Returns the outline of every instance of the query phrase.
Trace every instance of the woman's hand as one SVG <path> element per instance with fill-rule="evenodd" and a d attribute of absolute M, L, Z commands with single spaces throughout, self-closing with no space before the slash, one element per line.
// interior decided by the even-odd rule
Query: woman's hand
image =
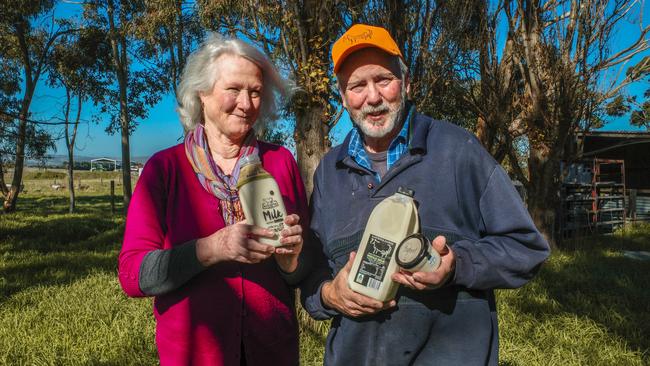
<path fill-rule="evenodd" d="M 275 235 L 272 231 L 252 225 L 247 224 L 243 221 L 238 223 L 224 227 L 211 235 L 197 240 L 196 249 L 197 257 L 202 265 L 206 267 L 222 261 L 234 261 L 242 263 L 258 263 L 268 258 L 274 253 L 275 249 L 273 246 L 260 243 L 257 238 L 264 237 L 273 238 Z"/>
<path fill-rule="evenodd" d="M 289 273 L 295 271 L 298 265 L 298 257 L 302 249 L 303 243 L 302 228 L 299 224 L 300 217 L 294 213 L 284 218 L 285 228 L 280 233 L 281 238 L 280 241 L 283 246 L 275 248 L 275 258 L 277 263 L 284 272 Z"/>

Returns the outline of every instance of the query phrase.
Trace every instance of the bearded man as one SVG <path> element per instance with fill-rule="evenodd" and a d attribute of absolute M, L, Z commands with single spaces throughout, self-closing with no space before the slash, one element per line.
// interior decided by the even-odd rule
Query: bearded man
<path fill-rule="evenodd" d="M 399 47 L 384 28 L 358 24 L 351 27 L 333 44 L 332 57 L 342 103 L 355 125 L 342 144 L 332 149 L 322 160 L 314 175 L 314 188 L 311 200 L 311 230 L 323 254 L 318 267 L 301 286 L 302 305 L 316 319 L 333 318 L 325 349 L 324 364 L 330 365 L 498 365 L 498 335 L 494 288 L 518 288 L 529 281 L 549 254 L 549 246 L 536 228 L 507 174 L 482 146 L 472 134 L 455 125 L 419 114 L 408 98 L 410 87 L 408 72 Z M 371 212 L 378 203 L 397 192 L 399 186 L 412 190 L 418 206 L 421 231 L 441 257 L 441 263 L 437 270 L 430 272 L 412 272 L 401 270 L 388 279 L 401 285 L 394 300 L 382 302 L 355 292 L 347 284 L 354 257 Z"/>

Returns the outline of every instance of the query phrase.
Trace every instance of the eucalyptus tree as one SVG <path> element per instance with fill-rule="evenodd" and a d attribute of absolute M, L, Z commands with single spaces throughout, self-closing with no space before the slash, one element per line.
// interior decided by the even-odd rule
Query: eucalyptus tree
<path fill-rule="evenodd" d="M 154 66 L 150 66 L 150 61 L 146 57 L 146 52 L 141 52 L 146 45 L 135 35 L 138 22 L 145 13 L 145 5 L 143 0 L 87 0 L 83 5 L 83 16 L 88 26 L 101 30 L 104 36 L 103 40 L 110 50 L 109 73 L 113 85 L 107 90 L 101 103 L 101 111 L 110 115 L 110 121 L 106 131 L 111 134 L 119 131 L 121 138 L 122 173 L 124 208 L 128 208 L 132 193 L 131 180 L 130 135 L 137 126 L 137 120 L 145 118 L 148 114 L 149 108 L 156 104 L 165 90 L 165 84 L 158 82 L 164 77 L 162 71 Z"/>
<path fill-rule="evenodd" d="M 30 109 L 33 97 L 40 78 L 45 71 L 47 61 L 50 55 L 52 47 L 57 38 L 72 31 L 67 23 L 59 23 L 54 17 L 52 10 L 55 4 L 54 0 L 47 1 L 9 0 L 0 9 L 0 51 L 3 64 L 19 66 L 21 76 L 20 91 L 12 90 L 18 94 L 23 94 L 16 99 L 18 105 L 16 109 L 17 114 L 4 112 L 5 117 L 9 116 L 9 128 L 3 129 L 3 133 L 10 135 L 13 147 L 14 171 L 10 189 L 6 192 L 3 206 L 5 211 L 15 211 L 20 189 L 26 156 L 30 148 L 34 148 L 37 154 L 43 151 L 43 147 L 48 145 L 48 135 L 30 120 Z M 39 142 L 45 145 L 38 146 Z"/>
<path fill-rule="evenodd" d="M 106 75 L 110 59 L 110 50 L 106 42 L 102 42 L 103 36 L 102 30 L 92 27 L 86 27 L 60 38 L 55 45 L 49 61 L 48 74 L 48 81 L 52 87 L 65 89 L 65 99 L 63 105 L 63 116 L 62 121 L 68 158 L 69 213 L 74 212 L 75 206 L 74 173 L 74 152 L 78 128 L 81 118 L 84 102 L 91 100 L 96 104 L 100 101 L 107 92 L 108 82 Z"/>
<path fill-rule="evenodd" d="M 204 35 L 204 30 L 201 26 L 197 13 L 197 8 L 194 1 L 175 0 L 144 0 L 143 15 L 134 19 L 135 23 L 133 30 L 134 36 L 143 41 L 141 49 L 141 54 L 152 62 L 154 66 L 160 70 L 163 77 L 160 81 L 165 84 L 165 89 L 170 90 L 176 95 L 178 82 L 188 56 L 191 51 Z"/>
<path fill-rule="evenodd" d="M 647 50 L 649 27 L 644 26 L 641 18 L 643 3 L 635 0 L 608 1 L 590 0 L 552 0 L 546 1 L 502 0 L 488 5 L 479 5 L 477 12 L 481 19 L 475 42 L 476 56 L 473 70 L 479 70 L 480 81 L 467 89 L 468 106 L 477 113 L 479 137 L 498 159 L 507 158 L 513 176 L 523 183 L 527 191 L 528 207 L 537 225 L 550 240 L 554 237 L 553 229 L 556 225 L 561 179 L 560 161 L 573 159 L 566 147 L 576 133 L 603 125 L 608 102 L 620 95 L 626 86 L 642 78 L 645 73 L 622 73 L 623 67 L 635 56 Z M 636 19 L 639 35 L 627 39 L 625 44 L 615 43 L 617 30 L 630 19 Z M 523 160 L 521 145 L 522 138 L 526 146 Z"/>

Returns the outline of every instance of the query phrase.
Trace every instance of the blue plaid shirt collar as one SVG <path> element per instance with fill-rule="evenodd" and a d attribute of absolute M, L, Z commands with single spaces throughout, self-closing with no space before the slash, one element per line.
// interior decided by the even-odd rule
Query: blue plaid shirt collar
<path fill-rule="evenodd" d="M 399 160 L 404 153 L 408 151 L 410 125 L 413 113 L 414 107 L 407 105 L 409 111 L 401 129 L 398 135 L 391 141 L 387 154 L 387 172 L 391 168 L 393 164 Z M 378 173 L 372 170 L 372 167 L 367 153 L 363 145 L 363 139 L 356 125 L 351 132 L 350 141 L 348 147 L 348 155 L 354 159 L 356 163 L 374 173 L 376 180 L 380 181 L 381 179 Z"/>

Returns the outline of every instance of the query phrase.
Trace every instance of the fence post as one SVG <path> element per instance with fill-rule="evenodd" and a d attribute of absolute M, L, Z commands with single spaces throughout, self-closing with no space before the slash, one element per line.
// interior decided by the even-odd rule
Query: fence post
<path fill-rule="evenodd" d="M 632 220 L 634 223 L 636 220 L 636 212 L 637 190 L 635 189 L 629 189 L 628 210 L 628 215 Z"/>
<path fill-rule="evenodd" d="M 111 214 L 114 214 L 115 212 L 115 205 L 114 196 L 115 186 L 115 182 L 116 181 L 112 180 L 110 182 L 110 194 L 111 210 Z"/>

